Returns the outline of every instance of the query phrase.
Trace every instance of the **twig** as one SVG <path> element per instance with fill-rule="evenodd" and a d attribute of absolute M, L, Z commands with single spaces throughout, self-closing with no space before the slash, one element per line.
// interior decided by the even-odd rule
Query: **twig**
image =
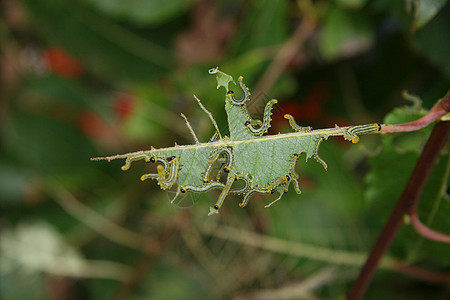
<path fill-rule="evenodd" d="M 387 125 L 382 127 L 382 132 L 386 133 L 401 132 L 406 132 L 415 131 L 425 127 L 426 126 L 437 120 L 446 114 L 450 112 L 450 89 L 445 96 L 435 104 L 429 112 L 423 117 L 417 120 L 407 123 L 400 124 L 394 125 Z"/>
<path fill-rule="evenodd" d="M 450 236 L 436 231 L 430 228 L 426 225 L 421 222 L 418 215 L 417 210 L 417 204 L 410 209 L 409 216 L 412 225 L 419 234 L 429 239 L 434 240 L 439 242 L 450 243 Z M 442 184 L 439 192 L 437 196 L 439 198 L 435 202 L 431 211 L 428 217 L 427 223 L 430 224 L 434 215 L 435 215 L 437 210 L 439 206 L 440 200 L 446 193 L 448 179 L 450 174 L 450 158 L 447 163 L 446 171 L 442 179 Z"/>
<path fill-rule="evenodd" d="M 181 117 L 183 117 L 190 132 L 193 137 L 196 144 L 199 144 L 200 143 L 196 135 L 187 118 L 183 113 L 181 113 Z"/>
<path fill-rule="evenodd" d="M 312 34 L 317 26 L 311 20 L 305 17 L 301 22 L 291 37 L 284 43 L 271 64 L 267 69 L 257 84 L 254 90 L 256 96 L 263 91 L 263 90 L 267 92 L 270 90 L 277 80 L 281 75 L 287 66 L 290 61 L 297 55 L 298 50 L 304 43 Z"/>
<path fill-rule="evenodd" d="M 200 233 L 212 236 L 216 238 L 232 241 L 240 244 L 258 248 L 277 253 L 299 257 L 305 257 L 309 259 L 326 262 L 331 264 L 352 266 L 357 267 L 362 265 L 366 256 L 361 252 L 353 252 L 333 249 L 302 243 L 285 240 L 264 235 L 249 231 L 236 229 L 232 227 L 222 225 L 216 229 L 209 226 L 200 227 Z M 380 266 L 383 269 L 397 271 L 413 277 L 422 279 L 426 281 L 444 283 L 450 279 L 448 274 L 431 272 L 417 267 L 410 266 L 404 262 L 395 259 L 390 257 L 384 257 Z"/>
<path fill-rule="evenodd" d="M 265 289 L 261 290 L 235 298 L 235 300 L 249 300 L 253 299 L 264 300 L 276 299 L 280 300 L 285 299 L 312 299 L 311 292 L 333 281 L 339 276 L 336 268 L 332 267 L 326 267 L 317 271 L 304 280 L 300 282 L 283 286 L 279 288 L 275 289 Z"/>
<path fill-rule="evenodd" d="M 389 248 L 393 240 L 403 223 L 403 216 L 414 211 L 419 199 L 420 195 L 431 170 L 447 140 L 447 137 L 450 131 L 450 122 L 438 122 L 435 127 L 430 137 L 402 194 L 381 233 L 357 279 L 350 291 L 348 295 L 348 300 L 354 300 L 361 299 L 373 277 L 376 270 L 383 256 Z M 448 92 L 445 98 L 448 104 L 450 101 L 450 95 Z M 446 109 L 450 109 L 449 104 Z"/>
<path fill-rule="evenodd" d="M 89 227 L 106 238 L 112 241 L 125 246 L 142 251 L 150 251 L 149 245 L 151 244 L 151 240 L 147 237 L 122 227 L 112 222 L 92 209 L 78 201 L 72 194 L 60 187 L 54 188 L 53 195 L 55 196 L 55 200 L 60 204 L 63 209 Z"/>
<path fill-rule="evenodd" d="M 417 212 L 413 212 L 415 213 L 410 213 L 409 216 L 411 223 L 417 232 L 421 235 L 429 239 L 440 242 L 446 243 L 450 243 L 450 236 L 433 230 L 422 223 L 418 217 Z"/>
<path fill-rule="evenodd" d="M 195 95 L 193 95 L 196 100 L 197 101 L 199 105 L 202 109 L 208 116 L 212 122 L 213 126 L 215 127 L 216 131 L 219 136 L 220 139 L 222 139 L 222 137 L 220 133 L 220 131 L 216 122 L 211 113 L 204 107 L 199 98 Z"/>

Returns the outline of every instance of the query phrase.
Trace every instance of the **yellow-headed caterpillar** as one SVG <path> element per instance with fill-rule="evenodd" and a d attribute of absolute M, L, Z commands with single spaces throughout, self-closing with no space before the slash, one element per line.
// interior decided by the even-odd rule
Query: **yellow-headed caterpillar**
<path fill-rule="evenodd" d="M 309 126 L 305 127 L 300 126 L 296 123 L 294 118 L 293 116 L 289 114 L 285 114 L 284 117 L 284 118 L 288 120 L 290 125 L 294 130 L 294 131 L 299 132 L 310 132 L 312 129 L 313 128 Z"/>
<path fill-rule="evenodd" d="M 260 126 L 256 125 L 255 124 L 252 120 L 249 120 L 244 124 L 253 135 L 260 136 L 267 132 L 271 125 L 270 122 L 271 122 L 272 108 L 272 106 L 279 102 L 275 99 L 271 99 L 266 105 L 264 111 L 262 124 Z M 244 109 L 246 110 L 246 106 Z"/>
<path fill-rule="evenodd" d="M 212 168 L 215 163 L 219 162 L 221 157 L 225 155 L 226 162 L 222 164 L 217 174 L 217 180 L 221 179 L 220 178 L 221 172 L 222 170 L 227 173 L 231 170 L 231 167 L 233 163 L 233 152 L 231 148 L 227 147 L 222 147 L 220 148 L 216 148 L 211 154 L 209 163 L 207 168 L 203 176 L 203 182 L 205 183 L 209 182 L 209 180 L 211 173 Z"/>
<path fill-rule="evenodd" d="M 171 157 L 169 158 L 170 160 L 168 166 L 168 173 L 162 165 L 158 165 L 157 168 L 158 178 L 157 176 L 158 183 L 163 190 L 170 189 L 177 180 L 178 176 L 179 166 L 179 158 L 175 157 Z"/>
<path fill-rule="evenodd" d="M 352 126 L 347 129 L 344 134 L 344 138 L 347 140 L 351 141 L 353 143 L 357 143 L 359 140 L 359 135 L 362 135 L 375 133 L 381 131 L 382 127 L 382 125 L 378 123 L 372 123 L 374 124 L 369 124 Z"/>

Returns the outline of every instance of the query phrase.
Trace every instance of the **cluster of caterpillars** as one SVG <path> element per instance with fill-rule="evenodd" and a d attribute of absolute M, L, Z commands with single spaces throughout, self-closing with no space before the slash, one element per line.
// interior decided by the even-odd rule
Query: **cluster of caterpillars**
<path fill-rule="evenodd" d="M 183 151 L 192 151 L 197 146 L 202 146 L 206 149 L 211 149 L 207 166 L 202 175 L 202 184 L 178 184 L 175 198 L 182 194 L 189 192 L 201 193 L 216 189 L 222 190 L 214 206 L 210 208 L 210 214 L 217 214 L 226 197 L 231 194 L 244 195 L 238 206 L 245 207 L 254 193 L 268 194 L 279 193 L 279 197 L 266 206 L 270 206 L 281 198 L 283 194 L 288 192 L 289 186 L 292 183 L 297 194 L 301 193 L 298 181 L 299 176 L 294 169 L 301 153 L 293 153 L 290 158 L 289 167 L 285 174 L 269 180 L 264 184 L 254 184 L 255 174 L 242 174 L 237 171 L 235 152 L 236 140 L 233 140 L 233 135 L 237 132 L 241 133 L 250 132 L 254 138 L 264 139 L 263 134 L 267 132 L 270 126 L 273 105 L 278 101 L 274 99 L 270 100 L 265 106 L 262 122 L 251 118 L 246 105 L 250 95 L 250 90 L 244 85 L 242 76 L 237 79 L 243 95 L 241 99 L 236 99 L 233 91 L 228 90 L 226 96 L 226 104 L 227 114 L 231 114 L 229 110 L 241 107 L 232 113 L 240 116 L 243 124 L 232 130 L 222 138 L 210 113 L 200 104 L 202 108 L 209 114 L 217 131 L 215 136 L 220 138 L 201 145 L 186 119 L 187 124 L 197 143 L 189 148 L 176 146 L 172 148 L 150 150 L 111 157 L 99 158 L 109 160 L 125 157 L 126 162 L 122 169 L 127 170 L 133 161 L 144 159 L 146 162 L 157 163 L 157 173 L 141 175 L 141 180 L 155 179 L 163 190 L 171 189 L 174 185 L 179 183 L 179 172 L 188 158 L 183 155 Z M 333 129 L 318 130 L 316 134 L 312 134 L 312 128 L 299 126 L 291 115 L 287 114 L 283 117 L 288 120 L 290 125 L 295 132 L 308 133 L 314 137 L 314 147 L 311 155 L 327 170 L 327 163 L 318 155 L 319 145 L 331 135 L 341 135 L 356 144 L 359 140 L 359 135 L 379 132 L 382 127 L 378 123 L 341 128 L 337 126 Z M 172 152 L 179 153 L 179 157 L 174 155 L 167 157 L 162 154 Z M 237 181 L 241 181 L 244 185 L 237 187 L 232 185 Z M 219 72 L 228 76 L 217 69 L 212 69 L 209 73 L 214 74 Z"/>

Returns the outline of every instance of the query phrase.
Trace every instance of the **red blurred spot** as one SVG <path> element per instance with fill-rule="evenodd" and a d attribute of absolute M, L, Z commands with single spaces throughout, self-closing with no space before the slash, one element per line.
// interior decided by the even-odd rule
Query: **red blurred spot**
<path fill-rule="evenodd" d="M 324 108 L 325 104 L 329 98 L 329 89 L 325 82 L 317 82 L 312 88 L 301 103 L 297 102 L 289 102 L 281 104 L 281 111 L 285 114 L 291 114 L 298 122 L 303 124 L 306 123 L 320 120 L 325 113 Z M 276 122 L 285 122 L 283 116 L 279 116 L 281 117 L 273 120 Z"/>
<path fill-rule="evenodd" d="M 114 107 L 117 116 L 120 121 L 123 121 L 127 119 L 133 111 L 134 105 L 134 99 L 132 95 L 130 94 L 122 94 L 122 95 L 116 98 Z"/>
<path fill-rule="evenodd" d="M 53 47 L 44 51 L 44 58 L 47 65 L 50 70 L 54 73 L 66 78 L 77 78 L 82 74 L 83 70 L 81 63 L 76 59 L 68 54 L 62 49 L 57 47 Z"/>
<path fill-rule="evenodd" d="M 77 117 L 77 125 L 80 130 L 88 136 L 93 138 L 97 138 L 102 137 L 109 135 L 110 131 L 108 126 L 98 115 L 93 112 L 89 110 L 84 110 L 79 113 Z"/>

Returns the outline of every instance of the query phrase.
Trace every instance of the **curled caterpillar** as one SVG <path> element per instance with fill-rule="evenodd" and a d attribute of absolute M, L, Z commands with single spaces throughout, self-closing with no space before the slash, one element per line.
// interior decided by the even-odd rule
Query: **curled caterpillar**
<path fill-rule="evenodd" d="M 262 124 L 260 125 L 256 125 L 255 122 L 249 119 L 245 124 L 245 125 L 248 129 L 253 135 L 260 136 L 267 132 L 271 125 L 270 126 L 272 111 L 272 106 L 279 102 L 275 99 L 271 99 L 266 105 L 264 111 Z M 244 109 L 247 110 L 246 106 Z"/>
<path fill-rule="evenodd" d="M 231 167 L 233 163 L 233 154 L 232 150 L 228 147 L 220 147 L 222 148 L 218 148 L 212 152 L 208 166 L 204 174 L 203 178 L 203 182 L 205 183 L 209 182 L 209 180 L 211 173 L 212 168 L 215 163 L 219 162 L 220 158 L 225 155 L 226 162 L 222 164 L 216 176 L 219 181 L 222 170 L 227 173 L 231 170 Z"/>
<path fill-rule="evenodd" d="M 171 157 L 170 160 L 168 167 L 168 173 L 162 165 L 158 165 L 157 168 L 158 178 L 157 176 L 158 183 L 163 190 L 170 189 L 174 184 L 177 181 L 179 168 L 179 158 L 175 157 Z"/>
<path fill-rule="evenodd" d="M 264 187 L 255 187 L 246 192 L 242 201 L 239 205 L 241 207 L 245 207 L 248 203 L 251 196 L 255 193 L 272 194 L 275 192 L 275 188 L 281 185 L 286 183 L 290 180 L 289 176 L 285 175 L 282 175 Z"/>
<path fill-rule="evenodd" d="M 153 156 L 149 158 L 147 156 L 145 159 L 146 162 L 159 163 L 160 163 L 165 171 L 166 172 L 170 172 L 170 170 L 168 170 L 168 165 L 169 163 L 166 158 L 159 157 L 155 156 Z M 158 179 L 159 175 L 160 174 L 155 174 L 149 173 L 151 174 L 145 174 L 140 177 L 141 181 L 144 181 L 148 179 Z"/>
<path fill-rule="evenodd" d="M 249 90 L 245 85 L 243 82 L 243 78 L 241 75 L 238 79 L 238 83 L 241 89 L 243 94 L 241 99 L 236 99 L 234 96 L 234 92 L 230 90 L 227 93 L 227 97 L 231 100 L 232 104 L 240 106 L 244 105 L 248 101 L 249 97 L 251 94 Z"/>

